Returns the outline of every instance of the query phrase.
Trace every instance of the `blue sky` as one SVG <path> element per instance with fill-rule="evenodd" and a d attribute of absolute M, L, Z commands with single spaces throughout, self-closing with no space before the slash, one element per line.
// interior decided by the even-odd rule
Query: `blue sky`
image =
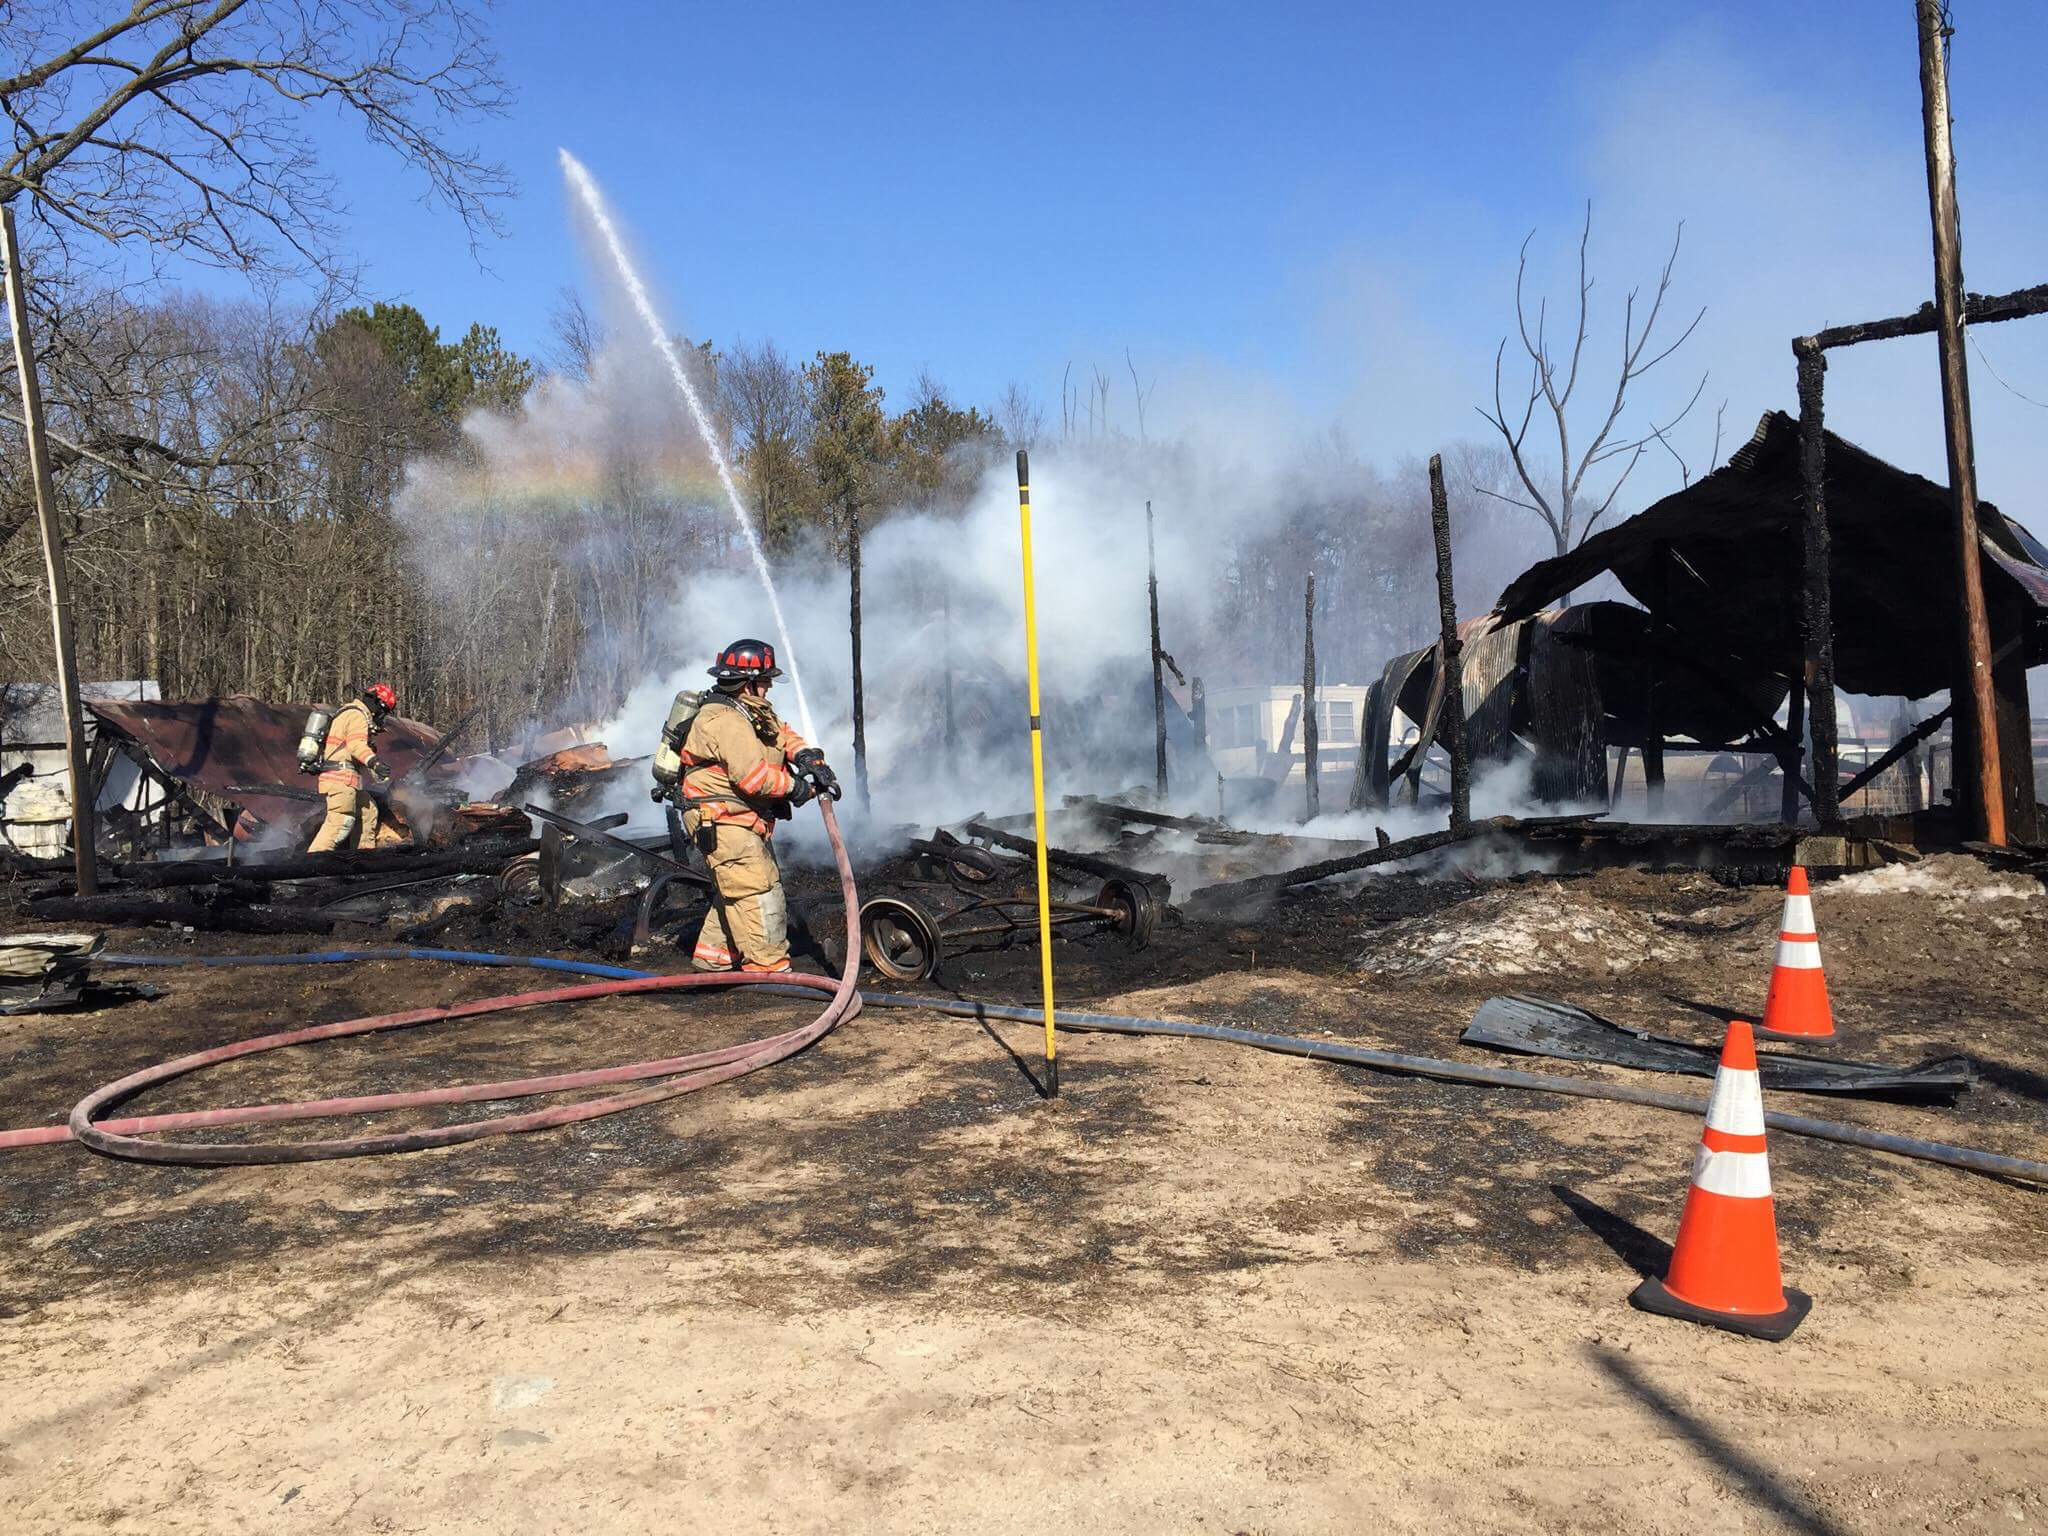
<path fill-rule="evenodd" d="M 1563 277 L 1584 199 L 1594 199 L 1595 351 L 1611 346 L 1621 293 L 1653 278 L 1677 219 L 1688 221 L 1672 306 L 1709 309 L 1698 336 L 1640 395 L 1643 409 L 1667 407 L 1709 372 L 1699 456 L 1725 397 L 1731 448 L 1767 406 L 1791 405 L 1791 333 L 1913 306 L 1930 276 L 1911 4 L 1904 0 L 1801 4 L 1129 5 L 543 5 L 498 7 L 494 32 L 518 102 L 476 136 L 522 183 L 481 273 L 453 223 L 356 138 L 336 133 L 329 146 L 373 290 L 413 301 L 449 334 L 481 318 L 521 349 L 543 348 L 558 289 L 585 280 L 554 161 L 558 144 L 585 160 L 631 229 L 676 327 L 700 338 L 774 338 L 794 353 L 849 348 L 899 397 L 922 367 L 973 403 L 1020 379 L 1055 414 L 1062 367 L 1121 369 L 1126 346 L 1156 386 L 1152 427 L 1280 437 L 1336 425 L 1386 463 L 1485 429 L 1472 409 L 1489 391 L 1493 348 L 1511 322 L 1515 248 L 1535 228 L 1538 281 Z M 2048 16 L 2038 0 L 1956 0 L 1955 85 L 1969 286 L 1992 292 L 2048 278 L 2048 181 L 2039 170 L 2048 112 L 2038 81 Z M 1830 424 L 1913 467 L 1943 477 L 1932 343 L 1904 342 L 1836 358 Z M 2048 414 L 2003 392 L 1977 368 L 1980 448 L 1986 493 L 2040 525 Z M 1985 329 L 1984 352 L 2013 386 L 2048 401 L 2048 320 Z"/>

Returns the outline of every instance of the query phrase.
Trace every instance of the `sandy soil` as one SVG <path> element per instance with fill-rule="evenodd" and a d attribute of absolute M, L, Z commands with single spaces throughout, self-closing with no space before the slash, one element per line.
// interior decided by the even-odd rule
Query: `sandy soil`
<path fill-rule="evenodd" d="M 1033 1057 L 1034 1035 L 918 1013 L 869 1013 L 797 1060 L 706 1094 L 567 1131 L 396 1159 L 216 1172 L 118 1165 L 70 1148 L 6 1154 L 0 1312 L 0 1519 L 8 1530 L 731 1531 L 2013 1531 L 2048 1517 L 2048 1191 L 1780 1135 L 1772 1143 L 1787 1278 L 1815 1296 L 1813 1317 L 1778 1347 L 1634 1313 L 1624 1299 L 1676 1228 L 1698 1122 L 1657 1111 L 1389 1078 L 1205 1043 L 1076 1035 L 1063 1041 L 1063 1097 L 1042 1101 L 1010 1053 Z M 1097 939 L 1061 949 L 1076 1003 L 1331 1036 L 1477 1060 L 1455 1034 L 1491 992 L 1536 990 L 1699 1041 L 1762 998 L 1778 897 L 1686 875 L 1608 874 L 1467 884 L 1388 878 L 1203 927 L 1172 919 L 1139 956 Z M 1891 1062 L 1967 1053 L 1982 1080 L 1950 1110 L 1778 1095 L 1779 1108 L 2048 1157 L 2048 1047 L 2039 1022 L 2048 896 L 1946 863 L 1917 882 L 1857 877 L 1818 894 L 1843 1054 Z M 349 971 L 157 972 L 167 997 L 83 1016 L 0 1020 L 0 1123 L 57 1120 L 85 1087 L 177 1051 L 279 1025 L 506 990 L 507 975 L 385 964 Z M 802 1005 L 635 999 L 286 1053 L 161 1090 L 152 1108 L 433 1083 L 651 1055 L 756 1034 Z M 963 992 L 1029 1000 L 1036 962 L 1023 952 L 958 958 L 946 979 Z"/>

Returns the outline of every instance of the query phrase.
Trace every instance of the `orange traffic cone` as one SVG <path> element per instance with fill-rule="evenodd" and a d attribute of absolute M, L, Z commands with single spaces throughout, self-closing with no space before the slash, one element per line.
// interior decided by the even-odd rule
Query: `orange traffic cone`
<path fill-rule="evenodd" d="M 1797 1038 L 1831 1038 L 1836 1034 L 1821 958 L 1807 874 L 1803 867 L 1794 866 L 1790 873 L 1773 968 L 1760 1033 L 1771 1036 Z"/>
<path fill-rule="evenodd" d="M 1730 1026 L 1714 1085 L 1692 1180 L 1666 1277 L 1646 1279 L 1629 1298 L 1635 1307 L 1662 1315 L 1692 1321 L 1775 1342 L 1787 1338 L 1811 1310 L 1811 1298 L 1782 1284 L 1766 1145 L 1764 1116 L 1752 1027 L 1738 1020 Z"/>

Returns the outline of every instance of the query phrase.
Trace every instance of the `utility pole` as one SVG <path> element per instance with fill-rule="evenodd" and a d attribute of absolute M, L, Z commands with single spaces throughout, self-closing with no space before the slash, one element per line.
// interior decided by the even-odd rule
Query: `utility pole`
<path fill-rule="evenodd" d="M 1984 841 L 2000 846 L 2006 842 L 2005 798 L 1993 685 L 1990 632 L 1981 572 L 1973 443 L 1966 361 L 1963 349 L 1963 284 L 1945 44 L 1949 35 L 1940 0 L 1917 0 L 1921 87 L 1935 273 L 1935 310 L 1950 482 L 1955 508 L 1963 671 L 1956 720 L 1970 722 L 1975 748 L 1979 830 Z"/>
<path fill-rule="evenodd" d="M 65 722 L 76 892 L 81 896 L 96 895 L 95 823 L 92 787 L 87 769 L 84 729 L 72 632 L 67 566 L 52 479 L 34 351 L 29 331 L 24 276 L 13 209 L 0 204 L 0 252 L 23 411 L 23 424 L 50 595 L 57 678 Z"/>
<path fill-rule="evenodd" d="M 1162 648 L 1152 502 L 1145 503 L 1148 553 L 1148 589 L 1153 700 L 1155 715 L 1155 745 L 1156 751 L 1155 788 L 1157 804 L 1164 805 L 1168 791 L 1168 771 L 1165 696 L 1162 669 Z"/>

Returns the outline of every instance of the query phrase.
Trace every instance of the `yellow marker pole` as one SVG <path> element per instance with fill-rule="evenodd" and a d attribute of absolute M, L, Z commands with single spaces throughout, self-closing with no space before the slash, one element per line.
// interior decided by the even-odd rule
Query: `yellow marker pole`
<path fill-rule="evenodd" d="M 1022 449 L 1017 452 L 1025 623 L 1036 842 L 1036 866 L 1043 1005 L 1045 1027 L 1046 1097 L 1058 1097 L 1058 1076 L 1047 837 L 1045 779 L 1042 734 L 1028 454 Z"/>

